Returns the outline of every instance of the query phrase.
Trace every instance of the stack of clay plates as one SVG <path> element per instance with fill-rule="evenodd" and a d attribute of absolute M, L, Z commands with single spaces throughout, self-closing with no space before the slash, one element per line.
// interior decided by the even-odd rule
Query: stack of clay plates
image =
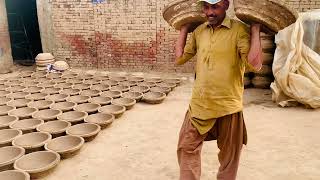
<path fill-rule="evenodd" d="M 47 65 L 49 64 L 53 64 L 55 61 L 55 60 L 54 56 L 50 53 L 41 53 L 37 55 L 35 59 L 36 61 L 36 67 L 37 65 L 36 70 L 39 71 L 45 71 L 47 69 Z"/>

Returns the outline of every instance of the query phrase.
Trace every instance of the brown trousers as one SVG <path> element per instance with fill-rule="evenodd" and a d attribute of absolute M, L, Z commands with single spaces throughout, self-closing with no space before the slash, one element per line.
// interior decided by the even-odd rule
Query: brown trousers
<path fill-rule="evenodd" d="M 180 133 L 177 152 L 180 169 L 180 180 L 200 180 L 201 172 L 201 152 L 202 146 L 204 141 L 217 140 L 217 144 L 220 151 L 218 157 L 220 164 L 219 170 L 217 176 L 217 180 L 235 180 L 236 178 L 239 162 L 242 146 L 247 143 L 247 134 L 242 112 L 240 112 L 222 117 L 221 118 L 217 118 L 214 127 L 207 133 L 201 136 L 198 131 L 192 124 L 190 120 L 190 113 L 187 111 L 184 122 L 181 128 Z"/>

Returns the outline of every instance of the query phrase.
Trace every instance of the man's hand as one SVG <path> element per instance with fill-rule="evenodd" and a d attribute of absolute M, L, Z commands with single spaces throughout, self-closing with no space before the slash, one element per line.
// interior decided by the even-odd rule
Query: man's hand
<path fill-rule="evenodd" d="M 260 36 L 261 24 L 253 23 L 255 24 L 251 24 L 250 30 L 251 28 L 251 45 L 250 50 L 248 56 L 248 61 L 257 71 L 261 69 L 262 65 L 262 50 Z"/>

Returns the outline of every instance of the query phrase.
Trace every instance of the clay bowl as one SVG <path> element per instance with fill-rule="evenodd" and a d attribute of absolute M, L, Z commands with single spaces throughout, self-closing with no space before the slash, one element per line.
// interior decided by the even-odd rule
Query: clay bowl
<path fill-rule="evenodd" d="M 54 104 L 54 102 L 49 100 L 42 100 L 38 101 L 34 101 L 27 104 L 28 107 L 35 108 L 39 110 L 48 109 L 49 109 L 52 104 Z"/>
<path fill-rule="evenodd" d="M 171 88 L 167 87 L 154 87 L 149 90 L 152 92 L 158 92 L 165 93 L 167 95 L 171 92 Z"/>
<path fill-rule="evenodd" d="M 8 97 L 13 98 L 9 96 L 11 93 L 10 91 L 3 90 L 5 91 L 0 91 L 0 97 Z"/>
<path fill-rule="evenodd" d="M 62 110 L 60 111 L 65 112 L 73 110 L 73 109 L 76 105 L 76 103 L 72 102 L 60 102 L 58 103 L 53 104 L 49 107 L 52 109 L 57 110 Z"/>
<path fill-rule="evenodd" d="M 24 171 L 30 174 L 31 178 L 32 179 L 36 179 L 41 178 L 47 175 L 52 172 L 53 168 L 57 166 L 60 161 L 60 156 L 58 153 L 51 151 L 40 151 L 38 152 L 34 152 L 23 156 L 14 163 L 14 168 L 17 170 Z"/>
<path fill-rule="evenodd" d="M 24 97 L 27 99 L 30 99 L 36 101 L 41 100 L 45 100 L 48 95 L 49 94 L 41 93 L 42 92 L 38 93 L 30 94 Z"/>
<path fill-rule="evenodd" d="M 91 88 L 92 90 L 107 91 L 111 88 L 111 86 L 107 84 L 99 84 L 95 85 L 92 85 Z"/>
<path fill-rule="evenodd" d="M 14 85 L 16 86 L 11 86 L 5 89 L 5 91 L 14 92 L 23 92 L 23 90 L 27 87 L 19 85 Z"/>
<path fill-rule="evenodd" d="M 63 94 L 52 94 L 54 95 L 50 95 L 46 97 L 46 100 L 50 100 L 56 102 L 54 103 L 66 101 L 69 97 L 69 95 Z"/>
<path fill-rule="evenodd" d="M 94 97 L 98 96 L 102 93 L 101 92 L 100 90 L 92 90 L 88 89 L 90 90 L 83 90 L 80 94 L 80 95 Z"/>
<path fill-rule="evenodd" d="M 62 74 L 63 73 L 49 73 L 45 76 L 49 79 L 57 79 L 61 78 Z"/>
<path fill-rule="evenodd" d="M 165 93 L 157 92 L 151 92 L 144 94 L 144 95 L 142 99 L 145 102 L 151 104 L 158 104 L 162 103 L 165 98 L 166 98 L 166 94 Z"/>
<path fill-rule="evenodd" d="M 23 71 L 19 73 L 19 76 L 23 78 L 30 77 L 31 77 L 31 75 L 35 72 L 33 71 Z"/>
<path fill-rule="evenodd" d="M 61 110 L 45 109 L 46 110 L 41 110 L 33 114 L 32 117 L 37 119 L 41 119 L 45 121 L 51 121 L 56 120 L 57 116 L 61 115 L 62 113 L 62 111 Z"/>
<path fill-rule="evenodd" d="M 93 140 L 98 134 L 101 130 L 101 127 L 99 125 L 92 123 L 82 123 L 84 124 L 79 124 L 69 127 L 66 131 L 66 132 L 68 135 L 79 136 L 83 138 L 84 138 L 85 142 L 88 142 Z"/>
<path fill-rule="evenodd" d="M 60 94 L 63 94 L 71 96 L 78 95 L 80 94 L 81 90 L 77 89 L 64 89 L 60 91 Z"/>
<path fill-rule="evenodd" d="M 15 107 L 10 106 L 6 105 L 2 105 L 1 107 L 0 105 L 0 116 L 4 116 L 9 114 L 10 111 L 15 110 Z"/>
<path fill-rule="evenodd" d="M 85 112 L 75 111 L 68 111 L 70 112 L 65 112 L 56 118 L 58 118 L 60 120 L 66 121 L 71 123 L 72 124 L 77 124 L 83 122 L 83 121 L 88 115 L 89 114 Z"/>
<path fill-rule="evenodd" d="M 109 105 L 101 107 L 98 111 L 102 113 L 112 114 L 116 117 L 114 118 L 118 118 L 126 111 L 126 107 L 125 106 L 117 105 Z"/>
<path fill-rule="evenodd" d="M 54 58 L 54 56 L 50 53 L 39 53 L 35 58 L 36 61 L 42 62 L 48 60 L 53 60 Z"/>
<path fill-rule="evenodd" d="M 75 96 L 71 96 L 66 99 L 67 101 L 76 103 L 78 104 L 87 103 L 90 98 L 89 96 L 77 95 Z"/>
<path fill-rule="evenodd" d="M 137 82 L 135 81 L 122 81 L 124 82 L 120 82 L 119 85 L 133 87 L 133 86 L 137 86 Z"/>
<path fill-rule="evenodd" d="M 16 107 L 16 108 L 27 107 L 27 104 L 33 101 L 29 99 L 17 99 L 15 100 L 10 101 L 6 104 L 9 106 Z"/>
<path fill-rule="evenodd" d="M 109 80 L 110 79 L 108 75 L 99 75 L 95 77 L 94 78 L 94 79 L 102 81 Z"/>
<path fill-rule="evenodd" d="M 50 81 L 56 84 L 55 86 L 58 84 L 62 83 L 66 83 L 65 79 L 60 78 L 58 79 L 51 79 Z"/>
<path fill-rule="evenodd" d="M 122 97 L 125 98 L 129 98 L 137 100 L 135 101 L 138 102 L 142 99 L 143 95 L 143 93 L 139 92 L 127 92 L 123 94 Z"/>
<path fill-rule="evenodd" d="M 77 85 L 73 85 L 72 88 L 74 89 L 85 90 L 90 89 L 91 85 L 89 84 L 75 84 Z"/>
<path fill-rule="evenodd" d="M 59 83 L 54 86 L 54 87 L 64 89 L 68 89 L 72 88 L 73 84 L 72 83 L 68 83 L 64 82 L 65 83 Z"/>
<path fill-rule="evenodd" d="M 6 104 L 14 99 L 11 98 L 3 97 L 0 97 L 0 106 L 4 105 L 8 105 Z"/>
<path fill-rule="evenodd" d="M 72 79 L 77 77 L 79 75 L 75 73 L 71 73 L 69 74 L 64 74 L 60 77 L 63 79 Z"/>
<path fill-rule="evenodd" d="M 29 94 L 30 96 L 30 93 L 24 92 L 14 92 L 16 93 L 11 93 L 6 95 L 6 97 L 16 99 L 23 99 L 27 97 Z M 1 91 L 0 93 L 0 98 L 1 96 Z"/>
<path fill-rule="evenodd" d="M 162 82 L 162 79 L 158 77 L 155 77 L 147 79 L 146 78 L 145 82 L 160 83 Z"/>
<path fill-rule="evenodd" d="M 9 81 L 5 79 L 0 79 L 0 85 L 3 85 L 7 82 Z"/>
<path fill-rule="evenodd" d="M 166 87 L 171 88 L 171 92 L 176 86 L 176 84 L 174 83 L 163 83 L 165 82 L 157 84 L 158 87 Z"/>
<path fill-rule="evenodd" d="M 15 146 L 21 147 L 25 149 L 27 154 L 30 153 L 43 150 L 44 148 L 44 144 L 48 142 L 48 141 L 52 139 L 52 137 L 49 133 L 39 132 L 33 132 L 31 133 L 25 134 L 18 137 L 13 140 L 12 143 Z"/>
<path fill-rule="evenodd" d="M 7 91 L 5 90 L 11 86 L 3 85 L 0 84 L 0 91 Z"/>
<path fill-rule="evenodd" d="M 58 120 L 57 121 L 53 121 L 47 122 L 38 126 L 36 129 L 40 132 L 46 132 L 51 134 L 53 138 L 58 137 L 65 135 L 65 132 L 67 128 L 71 126 L 71 123 L 66 121 Z"/>
<path fill-rule="evenodd" d="M 88 114 L 97 112 L 98 110 L 101 106 L 99 104 L 91 103 L 83 103 L 85 104 L 76 105 L 74 108 L 75 111 L 87 112 Z"/>
<path fill-rule="evenodd" d="M 176 84 L 176 86 L 180 85 L 181 81 L 179 78 L 169 78 L 171 79 L 166 79 L 162 82 L 167 83 L 172 83 Z"/>
<path fill-rule="evenodd" d="M 21 130 L 13 129 L 2 129 L 4 130 L 0 130 L 0 147 L 10 146 L 12 145 L 12 141 L 17 137 L 22 135 L 22 131 Z"/>
<path fill-rule="evenodd" d="M 102 129 L 106 128 L 108 126 L 114 121 L 115 117 L 114 115 L 105 113 L 96 113 L 98 114 L 94 114 L 90 115 L 84 119 L 85 122 L 90 123 L 98 124 Z"/>
<path fill-rule="evenodd" d="M 84 80 L 83 84 L 84 82 L 84 84 L 93 85 L 99 84 L 101 81 L 101 80 L 94 79 L 90 79 L 88 80 Z"/>
<path fill-rule="evenodd" d="M 51 88 L 46 88 L 42 90 L 41 89 L 41 93 L 50 94 L 48 95 L 55 94 L 59 94 L 59 93 L 61 90 L 61 88 L 53 87 L 49 87 Z"/>
<path fill-rule="evenodd" d="M 128 80 L 128 78 L 124 76 L 112 76 L 111 75 L 110 80 L 112 80 L 120 82 Z"/>
<path fill-rule="evenodd" d="M 111 104 L 111 102 L 113 98 L 109 97 L 97 96 L 99 97 L 94 97 L 89 100 L 90 103 L 100 104 L 102 106 L 106 105 Z"/>
<path fill-rule="evenodd" d="M 11 124 L 19 120 L 19 118 L 15 116 L 0 116 L 0 130 L 4 129 L 8 129 L 10 124 Z"/>
<path fill-rule="evenodd" d="M 31 87 L 26 88 L 22 91 L 33 94 L 36 93 L 40 93 L 42 89 L 43 90 L 45 88 L 39 87 L 35 87 L 33 86 Z"/>
<path fill-rule="evenodd" d="M 114 98 L 112 99 L 118 98 L 122 96 L 122 92 L 120 91 L 114 91 L 110 90 L 112 91 L 106 91 L 101 93 L 100 95 L 103 97 L 109 97 Z"/>
<path fill-rule="evenodd" d="M 18 80 L 11 80 L 7 81 L 4 85 L 11 86 L 17 86 L 22 84 L 22 81 Z"/>
<path fill-rule="evenodd" d="M 36 128 L 40 125 L 44 123 L 44 121 L 39 119 L 27 119 L 23 120 L 17 121 L 9 125 L 10 128 L 14 129 L 21 130 L 23 134 L 31 133 L 36 131 Z"/>
<path fill-rule="evenodd" d="M 149 91 L 150 89 L 150 87 L 146 86 L 135 86 L 137 87 L 133 87 L 129 90 L 132 92 L 136 92 L 145 93 Z"/>
<path fill-rule="evenodd" d="M 93 74 L 83 73 L 81 74 L 79 74 L 77 78 L 85 80 L 93 79 L 94 77 L 94 75 Z"/>
<path fill-rule="evenodd" d="M 83 83 L 83 79 L 79 79 L 75 78 L 76 79 L 70 79 L 66 80 L 67 83 L 78 84 L 82 84 Z"/>
<path fill-rule="evenodd" d="M 48 79 L 44 77 L 43 78 L 39 78 L 33 79 L 35 80 L 33 81 L 38 83 L 38 85 L 42 83 L 49 83 L 50 85 L 50 81 L 48 81 Z"/>
<path fill-rule="evenodd" d="M 130 81 L 139 82 L 143 82 L 145 79 L 142 77 L 131 77 L 127 80 Z"/>
<path fill-rule="evenodd" d="M 123 92 L 121 93 L 126 92 L 130 90 L 130 86 L 121 85 L 117 85 L 117 86 L 110 87 L 112 88 L 109 90 L 114 91 L 120 91 Z"/>
<path fill-rule="evenodd" d="M 101 84 L 106 84 L 112 86 L 116 86 L 120 83 L 118 81 L 112 80 L 108 80 L 106 81 L 102 81 Z"/>
<path fill-rule="evenodd" d="M 135 99 L 127 98 L 117 98 L 119 99 L 114 99 L 112 102 L 113 105 L 118 105 L 127 107 L 126 108 L 126 110 L 128 110 L 132 109 L 132 107 L 136 104 L 136 100 Z"/>
<path fill-rule="evenodd" d="M 8 147 L 4 147 L 0 148 L 0 172 L 2 171 L 11 170 L 15 167 L 13 167 L 14 162 L 25 154 L 25 150 L 23 148 L 19 147 L 11 146 L 6 146 Z"/>
<path fill-rule="evenodd" d="M 53 87 L 57 84 L 56 83 L 52 82 L 49 81 L 48 83 L 48 79 L 46 82 L 43 82 L 37 85 L 39 87 L 47 88 L 52 87 Z"/>
<path fill-rule="evenodd" d="M 20 119 L 24 119 L 31 118 L 33 113 L 37 112 L 39 110 L 35 108 L 25 107 L 24 107 L 22 108 L 11 110 L 12 111 L 8 112 L 8 115 L 12 116 L 16 116 Z"/>
<path fill-rule="evenodd" d="M 23 171 L 15 170 L 10 170 L 6 171 L 0 172 L 0 179 L 3 180 L 30 180 L 30 175 L 27 173 Z"/>
<path fill-rule="evenodd" d="M 79 153 L 81 148 L 83 147 L 85 141 L 82 137 L 76 136 L 66 135 L 68 136 L 64 136 L 53 139 L 47 143 L 45 145 L 45 149 L 49 151 L 53 151 L 59 154 L 61 154 L 60 155 L 62 159 L 66 159 L 71 157 Z"/>
<path fill-rule="evenodd" d="M 30 76 L 33 78 L 41 78 L 46 77 L 47 73 L 48 72 L 44 72 L 38 71 L 39 72 L 35 72 Z"/>

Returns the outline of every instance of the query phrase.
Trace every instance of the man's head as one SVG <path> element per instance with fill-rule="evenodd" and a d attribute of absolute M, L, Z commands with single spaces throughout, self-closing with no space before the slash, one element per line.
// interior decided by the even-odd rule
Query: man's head
<path fill-rule="evenodd" d="M 213 26 L 217 26 L 220 25 L 225 17 L 227 9 L 229 8 L 229 0 L 200 0 L 198 1 L 202 3 L 202 8 L 208 20 L 209 24 Z"/>

